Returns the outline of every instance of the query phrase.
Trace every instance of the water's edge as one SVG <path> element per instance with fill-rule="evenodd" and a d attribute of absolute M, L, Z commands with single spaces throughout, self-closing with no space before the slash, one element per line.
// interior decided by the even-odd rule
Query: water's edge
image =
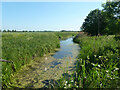
<path fill-rule="evenodd" d="M 40 88 L 45 86 L 46 84 L 46 80 L 48 81 L 52 79 L 52 80 L 56 80 L 60 78 L 64 72 L 65 69 L 66 71 L 67 69 L 68 73 L 72 73 L 73 71 L 73 67 L 75 66 L 74 64 L 76 60 L 76 58 L 79 53 L 79 45 L 73 42 L 73 38 L 71 38 L 73 37 L 69 38 L 65 40 L 61 40 L 60 43 L 60 50 L 56 52 L 55 53 L 55 54 L 42 57 L 41 58 L 37 57 L 36 56 L 35 61 L 33 61 L 29 64 L 25 66 L 22 67 L 21 70 L 14 75 L 13 76 L 11 79 L 11 85 L 15 87 L 23 88 L 28 87 Z"/>

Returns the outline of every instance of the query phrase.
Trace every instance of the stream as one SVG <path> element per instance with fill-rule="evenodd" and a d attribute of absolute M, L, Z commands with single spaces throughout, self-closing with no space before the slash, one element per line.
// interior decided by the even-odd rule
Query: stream
<path fill-rule="evenodd" d="M 39 58 L 40 57 L 35 58 L 35 60 L 31 62 L 31 63 L 27 65 L 22 67 L 20 71 L 16 72 L 11 79 L 11 85 L 15 87 L 24 88 L 41 88 L 45 87 L 46 84 L 51 80 L 56 80 L 60 79 L 60 78 L 64 73 L 66 71 L 70 74 L 72 74 L 75 68 L 75 65 L 76 59 L 79 53 L 79 45 L 73 42 L 73 38 L 72 37 L 65 40 L 61 40 L 60 43 L 60 50 L 53 55 L 49 55 Z"/>

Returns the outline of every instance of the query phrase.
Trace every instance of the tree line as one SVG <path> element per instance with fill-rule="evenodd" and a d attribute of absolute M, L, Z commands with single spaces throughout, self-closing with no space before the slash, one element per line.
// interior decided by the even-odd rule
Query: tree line
<path fill-rule="evenodd" d="M 46 31 L 48 30 L 40 31 L 33 31 L 35 30 L 31 31 L 25 30 L 19 31 L 15 30 L 11 30 L 7 29 L 9 30 L 0 30 L 1 33 L 1 31 L 4 32 L 78 32 L 80 31 L 75 31 L 67 30 L 55 31 Z"/>
<path fill-rule="evenodd" d="M 107 1 L 106 3 L 102 4 L 103 9 L 102 10 L 96 9 L 90 12 L 87 17 L 86 17 L 84 22 L 83 23 L 81 27 L 81 29 L 83 32 L 87 32 L 89 36 L 90 34 L 91 36 L 98 35 L 111 35 L 116 34 L 114 35 L 120 34 L 120 1 L 116 2 L 109 2 Z"/>

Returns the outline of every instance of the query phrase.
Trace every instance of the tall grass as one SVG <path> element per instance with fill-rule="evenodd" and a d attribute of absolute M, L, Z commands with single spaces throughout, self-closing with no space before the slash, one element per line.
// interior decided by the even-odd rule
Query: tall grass
<path fill-rule="evenodd" d="M 61 39 L 65 39 L 69 37 L 71 36 L 69 35 L 73 36 L 77 35 L 78 32 L 53 32 Z"/>
<path fill-rule="evenodd" d="M 3 88 L 9 87 L 10 83 L 10 76 L 14 74 L 14 72 L 18 71 L 21 67 L 22 66 L 28 63 L 32 60 L 34 60 L 35 57 L 39 57 L 43 56 L 43 55 L 54 51 L 55 48 L 59 48 L 60 46 L 59 36 L 57 35 L 61 34 L 62 37 L 66 37 L 71 36 L 75 33 L 68 33 L 54 32 L 28 32 L 20 33 L 16 32 L 12 33 L 11 32 L 7 33 L 3 33 L 2 36 L 2 59 L 4 59 L 12 62 L 10 63 L 6 62 L 2 62 L 2 82 Z"/>
<path fill-rule="evenodd" d="M 82 85 L 79 87 L 90 88 L 117 88 L 119 85 L 119 77 L 120 59 L 118 45 L 119 45 L 118 40 L 117 42 L 114 38 L 114 36 L 102 36 L 100 37 L 85 37 L 80 39 L 81 43 L 80 42 L 81 48 L 81 49 L 79 57 L 80 60 L 78 61 L 79 67 L 77 69 L 78 76 L 80 77 L 81 82 L 77 83 Z"/>
<path fill-rule="evenodd" d="M 115 36 L 109 36 L 93 37 L 89 37 L 85 36 L 87 37 L 78 37 L 73 41 L 75 41 L 80 44 L 80 49 L 81 47 L 80 53 L 78 57 L 78 58 L 76 66 L 76 70 L 74 74 L 68 79 L 61 78 L 62 82 L 61 87 L 66 88 L 120 88 L 120 53 L 119 40 L 116 41 L 114 37 Z"/>

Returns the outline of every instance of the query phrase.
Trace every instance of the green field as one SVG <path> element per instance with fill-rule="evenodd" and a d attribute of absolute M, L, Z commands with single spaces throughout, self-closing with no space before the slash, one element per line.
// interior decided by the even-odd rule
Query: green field
<path fill-rule="evenodd" d="M 93 88 L 105 88 L 120 89 L 120 0 L 98 0 L 95 2 L 68 2 L 34 2 L 22 2 L 18 3 L 14 2 L 2 2 L 1 4 L 2 10 L 1 8 L 2 13 L 0 29 L 0 38 L 1 36 L 0 43 L 0 78 L 0 89 L 8 89 L 6 88 L 14 89 L 25 88 L 29 89 L 30 88 L 34 89 L 39 88 L 47 88 L 54 89 L 58 88 L 65 89 Z"/>
<path fill-rule="evenodd" d="M 35 57 L 41 57 L 45 55 L 46 54 L 54 52 L 54 51 L 56 48 L 60 48 L 60 40 L 58 39 L 64 39 L 73 36 L 77 34 L 76 32 L 44 32 L 5 32 L 3 33 L 2 34 L 2 59 L 4 59 L 10 61 L 10 63 L 8 62 L 2 62 L 2 82 L 3 88 L 8 87 L 9 87 L 10 83 L 10 78 L 16 71 L 20 70 L 21 66 L 28 64 L 30 61 L 34 60 Z"/>
<path fill-rule="evenodd" d="M 73 73 L 69 79 L 65 79 L 65 76 L 56 82 L 59 82 L 59 87 L 57 84 L 57 87 L 66 88 L 112 88 L 119 88 L 120 78 L 120 69 L 119 71 L 120 65 L 120 47 L 119 43 L 120 43 L 119 37 L 115 37 L 115 35 L 103 36 L 98 36 L 100 37 L 94 36 L 88 36 L 82 35 L 84 36 L 79 36 L 76 38 L 74 38 L 74 42 L 79 43 L 80 47 L 80 53 L 77 60 L 76 65 L 76 69 Z M 2 82 L 3 88 L 10 87 L 10 77 L 14 75 L 14 73 L 20 70 L 22 65 L 23 66 L 30 63 L 36 57 L 41 57 L 48 54 L 49 53 L 54 53 L 56 48 L 60 48 L 60 39 L 64 39 L 78 34 L 75 32 L 38 32 L 18 32 L 10 33 L 12 32 L 7 32 L 2 34 L 2 59 L 4 59 L 10 61 L 10 63 L 8 62 L 2 62 Z"/>

